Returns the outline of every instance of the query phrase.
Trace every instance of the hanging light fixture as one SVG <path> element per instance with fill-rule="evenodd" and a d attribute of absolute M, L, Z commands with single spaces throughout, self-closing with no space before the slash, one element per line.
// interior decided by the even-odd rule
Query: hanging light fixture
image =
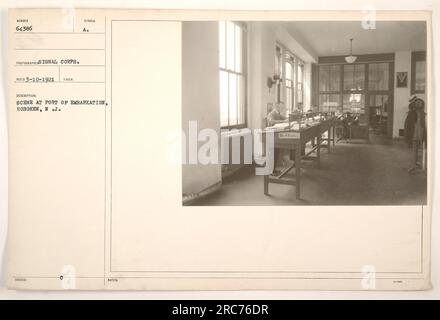
<path fill-rule="evenodd" d="M 352 46 L 353 38 L 351 38 L 350 41 L 350 55 L 345 57 L 345 61 L 348 63 L 354 63 L 356 61 L 357 57 L 352 54 Z"/>

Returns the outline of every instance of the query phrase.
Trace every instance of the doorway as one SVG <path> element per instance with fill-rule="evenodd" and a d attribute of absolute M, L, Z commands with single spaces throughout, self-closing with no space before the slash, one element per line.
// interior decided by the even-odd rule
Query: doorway
<path fill-rule="evenodd" d="M 369 107 L 369 124 L 374 134 L 379 135 L 387 135 L 388 127 L 388 121 L 393 121 L 389 117 L 389 111 L 392 106 L 392 94 L 369 94 L 368 109 Z"/>
<path fill-rule="evenodd" d="M 368 71 L 366 74 L 368 85 L 368 89 L 366 93 L 366 100 L 369 124 L 374 134 L 383 136 L 392 137 L 393 123 L 393 108 L 394 86 L 394 62 L 379 62 L 377 63 L 368 63 L 367 66 Z"/>

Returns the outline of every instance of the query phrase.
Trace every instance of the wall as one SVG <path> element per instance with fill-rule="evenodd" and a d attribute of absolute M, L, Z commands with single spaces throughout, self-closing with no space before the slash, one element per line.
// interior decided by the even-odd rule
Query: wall
<path fill-rule="evenodd" d="M 408 109 L 408 101 L 411 94 L 411 51 L 396 51 L 395 54 L 395 70 L 394 79 L 396 79 L 396 72 L 408 72 L 408 84 L 406 88 L 397 88 L 396 80 L 394 83 L 394 105 L 393 128 L 393 138 L 399 137 L 399 129 L 404 129 L 404 123 Z M 417 94 L 417 96 L 425 100 L 425 94 Z"/>
<path fill-rule="evenodd" d="M 182 128 L 186 135 L 188 142 L 188 121 L 197 121 L 198 129 L 211 128 L 215 130 L 220 138 L 219 84 L 218 67 L 218 22 L 182 22 Z M 221 180 L 221 166 L 217 164 L 201 165 L 203 164 L 187 164 L 182 166 L 183 194 L 197 194 L 220 182 Z M 204 142 L 198 144 L 199 148 Z"/>

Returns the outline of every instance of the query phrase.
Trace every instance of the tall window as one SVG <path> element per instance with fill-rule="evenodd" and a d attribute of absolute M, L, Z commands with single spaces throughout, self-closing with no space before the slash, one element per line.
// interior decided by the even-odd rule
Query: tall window
<path fill-rule="evenodd" d="M 350 64 L 343 66 L 343 88 L 344 92 L 343 97 L 343 108 L 344 112 L 348 112 L 358 114 L 364 114 L 365 112 L 365 64 Z"/>
<path fill-rule="evenodd" d="M 389 91 L 391 90 L 390 77 L 390 64 L 385 62 L 386 63 L 372 63 L 368 64 L 368 97 L 367 95 L 368 103 L 370 124 L 374 126 L 380 125 L 380 119 L 385 119 L 388 115 L 388 108 L 391 101 L 391 94 Z"/>
<path fill-rule="evenodd" d="M 303 112 L 304 87 L 303 89 L 304 77 L 304 63 L 298 61 L 297 68 L 297 94 L 296 105 L 296 109 Z"/>
<path fill-rule="evenodd" d="M 415 86 L 414 85 L 414 90 L 418 92 L 423 92 L 425 91 L 426 73 L 426 61 L 417 61 L 415 64 L 415 78 L 414 82 Z"/>
<path fill-rule="evenodd" d="M 382 90 L 388 90 L 389 88 L 389 63 L 371 63 L 369 64 L 368 81 L 368 89 L 371 90 L 381 91 Z"/>
<path fill-rule="evenodd" d="M 295 110 L 302 111 L 303 107 L 303 98 L 304 68 L 304 63 L 281 44 L 276 44 L 275 65 L 275 73 L 281 76 L 282 81 L 278 82 L 276 100 L 278 102 L 283 102 L 286 108 L 286 111 L 290 112 Z"/>
<path fill-rule="evenodd" d="M 345 65 L 343 66 L 344 70 L 344 90 L 355 91 L 359 91 L 364 90 L 365 86 L 365 65 L 363 64 L 348 64 L 350 65 Z"/>
<path fill-rule="evenodd" d="M 226 128 L 230 128 L 245 127 L 246 123 L 245 119 L 246 115 L 245 105 L 246 101 L 246 93 L 245 60 L 244 62 L 245 50 L 244 31 L 242 26 L 238 23 L 227 21 L 219 21 L 219 71 L 220 81 L 220 117 L 221 127 Z"/>
<path fill-rule="evenodd" d="M 285 60 L 285 73 L 284 77 L 285 85 L 285 103 L 287 110 L 292 111 L 294 108 L 294 58 L 289 55 L 286 55 Z"/>
<path fill-rule="evenodd" d="M 412 52 L 411 67 L 411 94 L 420 93 L 425 93 L 426 79 L 426 52 Z"/>
<path fill-rule="evenodd" d="M 320 65 L 319 68 L 319 110 L 325 112 L 342 112 L 342 107 L 340 94 L 341 86 L 340 88 L 341 80 L 341 65 Z"/>

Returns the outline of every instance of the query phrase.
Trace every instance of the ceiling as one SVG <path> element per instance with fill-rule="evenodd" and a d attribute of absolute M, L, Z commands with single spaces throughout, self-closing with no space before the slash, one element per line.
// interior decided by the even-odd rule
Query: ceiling
<path fill-rule="evenodd" d="M 302 21 L 300 22 L 285 22 L 284 26 L 291 35 L 309 49 L 314 51 L 313 54 L 317 56 L 325 56 L 346 55 L 349 53 L 350 43 L 349 39 L 354 37 L 353 44 L 353 54 L 364 54 L 387 53 L 406 50 L 417 51 L 421 51 L 426 50 L 426 23 L 422 21 L 376 21 L 376 29 L 363 29 L 360 21 L 321 21 L 317 22 L 311 21 Z"/>

